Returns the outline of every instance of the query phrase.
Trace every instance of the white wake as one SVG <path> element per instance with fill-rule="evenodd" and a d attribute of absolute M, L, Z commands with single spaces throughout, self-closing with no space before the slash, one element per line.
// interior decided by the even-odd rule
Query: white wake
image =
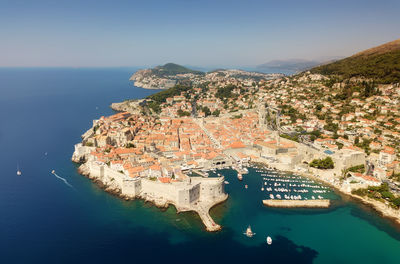
<path fill-rule="evenodd" d="M 52 172 L 53 175 L 62 181 L 68 186 L 73 189 L 75 189 L 66 179 L 60 176 L 59 176 L 54 172 Z"/>

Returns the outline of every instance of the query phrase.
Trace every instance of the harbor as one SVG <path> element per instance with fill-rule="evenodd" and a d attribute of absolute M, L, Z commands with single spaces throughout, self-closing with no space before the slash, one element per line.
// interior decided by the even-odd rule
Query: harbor
<path fill-rule="evenodd" d="M 115 84 L 114 80 L 123 80 L 126 73 L 122 70 L 109 71 L 103 70 L 20 70 L 15 78 L 26 80 L 26 85 L 18 87 L 9 81 L 5 81 L 6 90 L 13 94 L 32 86 L 38 99 L 18 104 L 11 100 L 11 95 L 3 95 L 2 111 L 6 116 L 5 129 L 16 119 L 21 127 L 4 131 L 2 144 L 6 150 L 19 148 L 18 162 L 22 176 L 16 176 L 16 158 L 7 151 L 1 153 L 5 175 L 0 194 L 4 216 L 0 219 L 3 239 L 2 256 L 20 263 L 60 262 L 62 257 L 66 262 L 113 262 L 118 255 L 123 261 L 130 262 L 136 257 L 131 254 L 133 244 L 135 251 L 143 252 L 141 261 L 149 261 L 148 256 L 155 255 L 154 260 L 161 262 L 179 257 L 183 262 L 194 258 L 190 247 L 204 253 L 195 262 L 206 262 L 210 260 L 232 262 L 243 261 L 281 263 L 400 263 L 400 256 L 395 249 L 400 248 L 400 230 L 359 202 L 352 201 L 336 202 L 341 197 L 335 192 L 318 193 L 291 193 L 307 198 L 320 195 L 333 202 L 329 209 L 315 209 L 299 208 L 295 210 L 266 207 L 261 201 L 269 198 L 269 194 L 286 194 L 273 191 L 261 191 L 262 183 L 276 182 L 264 180 L 262 174 L 273 174 L 275 170 L 249 168 L 242 181 L 237 179 L 237 171 L 230 169 L 217 170 L 229 183 L 224 186 L 230 198 L 210 209 L 210 215 L 222 228 L 220 232 L 206 232 L 199 215 L 194 212 L 177 212 L 174 206 L 160 209 L 140 199 L 129 201 L 110 195 L 87 178 L 78 174 L 76 165 L 69 160 L 72 144 L 76 143 L 77 137 L 65 132 L 65 128 L 72 129 L 78 136 L 89 119 L 100 114 L 110 115 L 109 103 L 126 97 L 133 92 L 144 97 L 149 90 L 128 87 L 124 89 L 125 82 Z M 35 141 L 27 137 L 24 126 L 36 127 Z M 97 93 L 103 101 L 88 101 L 93 104 L 85 107 L 86 100 Z M 54 169 L 57 175 L 64 177 L 76 190 L 69 187 L 50 172 Z M 256 235 L 250 238 L 243 234 L 249 225 Z M 41 103 L 48 98 L 49 93 L 53 94 L 51 104 Z M 86 78 L 87 72 L 93 72 L 93 78 Z M 273 243 L 269 246 L 266 240 L 269 235 Z M 62 92 L 53 89 L 54 85 L 59 86 Z M 114 89 L 109 89 L 103 85 L 108 83 Z M 321 242 L 329 239 L 331 244 Z M 155 249 L 160 250 L 157 254 L 152 253 Z M 15 143 L 15 138 L 22 139 Z M 47 150 L 48 156 L 42 155 Z M 93 109 L 89 114 L 87 108 Z M 312 225 L 312 230 L 306 227 Z"/>

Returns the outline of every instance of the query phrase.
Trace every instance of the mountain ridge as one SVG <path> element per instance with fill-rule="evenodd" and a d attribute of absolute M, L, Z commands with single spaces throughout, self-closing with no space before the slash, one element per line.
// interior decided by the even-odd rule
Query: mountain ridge
<path fill-rule="evenodd" d="M 355 77 L 367 78 L 379 83 L 395 83 L 400 82 L 400 39 L 392 41 L 360 52 L 359 52 L 349 57 L 330 63 L 315 67 L 310 70 L 313 73 L 319 73 L 325 75 L 336 76 L 344 79 L 348 79 Z"/>

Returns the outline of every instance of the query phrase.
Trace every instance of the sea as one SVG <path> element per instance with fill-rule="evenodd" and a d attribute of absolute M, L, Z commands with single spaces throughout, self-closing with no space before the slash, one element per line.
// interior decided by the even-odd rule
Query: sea
<path fill-rule="evenodd" d="M 325 194 L 334 201 L 330 209 L 273 209 L 262 206 L 262 200 L 267 198 L 267 192 L 261 190 L 266 177 L 262 175 L 277 172 L 259 170 L 250 166 L 242 181 L 238 181 L 236 172 L 228 169 L 218 171 L 229 183 L 224 187 L 229 196 L 227 201 L 213 208 L 210 215 L 223 227 L 221 231 L 213 233 L 206 232 L 198 216 L 192 212 L 178 213 L 173 206 L 163 210 L 141 200 L 125 201 L 105 192 L 87 178 L 76 173 L 78 165 L 71 162 L 74 145 L 80 141 L 80 136 L 91 127 L 92 120 L 115 113 L 109 108 L 111 103 L 126 99 L 143 98 L 157 91 L 135 87 L 128 79 L 138 68 L 0 68 L 0 263 L 364 263 L 400 263 L 400 229 L 389 220 L 382 218 L 374 211 L 331 190 Z M 252 239 L 243 234 L 249 225 L 256 234 Z M 273 239 L 271 246 L 266 243 L 267 235 Z M 16 175 L 17 166 L 22 172 L 21 176 Z"/>

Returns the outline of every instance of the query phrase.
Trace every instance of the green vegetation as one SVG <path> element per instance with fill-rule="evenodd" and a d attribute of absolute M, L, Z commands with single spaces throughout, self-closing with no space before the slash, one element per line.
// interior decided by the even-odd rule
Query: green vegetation
<path fill-rule="evenodd" d="M 389 177 L 392 179 L 396 181 L 400 182 L 400 173 L 394 173 Z"/>
<path fill-rule="evenodd" d="M 181 110 L 180 108 L 177 112 L 178 116 L 181 117 L 186 116 L 190 116 L 191 115 L 190 112 Z"/>
<path fill-rule="evenodd" d="M 126 146 L 126 148 L 133 148 L 136 146 L 132 143 L 128 143 Z"/>
<path fill-rule="evenodd" d="M 218 110 L 213 111 L 212 114 L 213 116 L 218 117 L 219 117 L 220 113 L 220 110 L 216 109 Z"/>
<path fill-rule="evenodd" d="M 176 96 L 177 95 L 181 95 L 182 92 L 186 92 L 191 91 L 192 87 L 191 86 L 175 85 L 175 86 L 171 88 L 157 93 L 149 96 L 146 98 L 152 100 L 148 102 L 147 101 L 147 106 L 151 109 L 156 113 L 158 113 L 162 110 L 160 105 L 165 102 L 167 98 Z"/>
<path fill-rule="evenodd" d="M 231 118 L 234 119 L 239 119 L 243 117 L 243 114 L 238 114 L 240 115 L 235 115 Z"/>
<path fill-rule="evenodd" d="M 205 113 L 205 117 L 209 116 L 210 114 L 211 116 L 211 110 L 206 106 L 204 106 L 204 108 L 203 106 L 201 110 L 203 110 L 201 111 Z"/>
<path fill-rule="evenodd" d="M 311 72 L 327 75 L 334 75 L 339 76 L 344 79 L 348 79 L 352 77 L 362 77 L 370 78 L 379 83 L 395 83 L 400 81 L 400 41 L 392 42 L 392 46 L 384 45 L 375 48 L 329 64 L 316 67 L 311 70 Z M 369 95 L 371 91 L 370 88 L 366 88 L 365 95 Z"/>
<path fill-rule="evenodd" d="M 368 186 L 368 188 L 362 188 L 351 191 L 353 192 L 351 193 L 362 197 L 366 196 L 370 198 L 384 202 L 384 201 L 388 201 L 391 207 L 398 208 L 400 207 L 400 197 L 396 197 L 393 193 L 390 192 L 390 189 L 387 183 L 382 183 L 381 185 L 376 187 L 372 186 Z"/>
<path fill-rule="evenodd" d="M 204 74 L 203 72 L 199 71 L 192 70 L 180 65 L 172 63 L 168 63 L 162 66 L 158 66 L 153 69 L 152 68 L 152 73 L 156 75 L 157 76 L 162 77 L 166 75 L 186 74 L 187 73 L 200 74 Z"/>
<path fill-rule="evenodd" d="M 223 99 L 234 97 L 234 94 L 231 92 L 237 87 L 229 83 L 227 86 L 218 88 L 217 93 L 216 91 L 215 97 L 220 98 L 218 99 L 225 100 Z"/>
<path fill-rule="evenodd" d="M 333 169 L 334 167 L 334 163 L 331 157 L 327 157 L 324 159 L 314 159 L 310 164 L 309 163 L 310 167 L 314 167 L 320 169 Z"/>
<path fill-rule="evenodd" d="M 360 165 L 351 167 L 346 170 L 348 172 L 354 172 L 363 173 L 365 172 L 365 168 L 364 164 Z"/>
<path fill-rule="evenodd" d="M 359 137 L 356 137 L 355 141 L 355 145 L 360 148 L 364 149 L 364 150 L 368 155 L 371 151 L 371 150 L 369 146 L 372 141 L 372 139 L 363 139 L 363 142 L 359 142 Z"/>
<path fill-rule="evenodd" d="M 92 142 L 85 142 L 84 146 L 91 147 L 93 147 L 94 146 Z"/>
<path fill-rule="evenodd" d="M 287 134 L 280 134 L 280 137 L 291 140 L 297 142 L 299 142 L 299 139 L 298 134 L 292 136 Z"/>
<path fill-rule="evenodd" d="M 93 128 L 93 131 L 94 133 L 98 130 L 99 126 L 99 125 L 95 125 Z"/>

